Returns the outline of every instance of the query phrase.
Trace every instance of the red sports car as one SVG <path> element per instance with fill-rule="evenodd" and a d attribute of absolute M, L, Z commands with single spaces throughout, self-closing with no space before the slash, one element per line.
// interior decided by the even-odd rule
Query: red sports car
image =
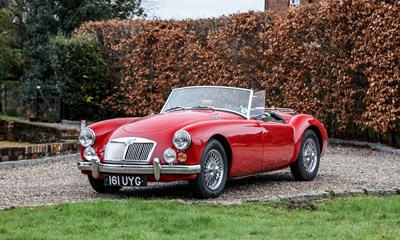
<path fill-rule="evenodd" d="M 115 119 L 98 122 L 82 129 L 79 138 L 81 146 L 82 161 L 78 162 L 78 169 L 88 176 L 89 181 L 94 190 L 101 193 L 118 192 L 123 186 L 146 186 L 148 182 L 163 182 L 188 180 L 199 197 L 212 198 L 221 194 L 228 179 L 240 178 L 269 171 L 285 168 L 289 166 L 295 179 L 300 180 L 311 180 L 316 176 L 321 158 L 327 149 L 327 133 L 322 123 L 312 116 L 303 114 L 294 115 L 287 109 L 265 109 L 265 92 L 239 88 L 206 86 L 175 88 L 171 93 L 160 113 L 144 117 Z"/>

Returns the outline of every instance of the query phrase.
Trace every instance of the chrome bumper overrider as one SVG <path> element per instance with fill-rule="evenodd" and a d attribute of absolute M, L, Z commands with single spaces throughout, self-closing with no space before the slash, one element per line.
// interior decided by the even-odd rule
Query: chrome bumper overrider
<path fill-rule="evenodd" d="M 153 165 L 119 165 L 115 164 L 101 163 L 98 157 L 94 157 L 91 161 L 82 161 L 78 162 L 78 169 L 84 171 L 91 171 L 94 178 L 98 178 L 99 174 L 102 173 L 128 174 L 154 174 L 156 181 L 159 181 L 161 174 L 195 174 L 200 172 L 200 165 L 161 165 L 159 159 L 155 158 L 153 161 Z"/>

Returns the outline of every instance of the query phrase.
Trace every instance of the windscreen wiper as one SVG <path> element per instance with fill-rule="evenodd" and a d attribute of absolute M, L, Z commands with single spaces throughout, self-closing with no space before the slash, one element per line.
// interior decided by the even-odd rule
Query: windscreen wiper
<path fill-rule="evenodd" d="M 185 110 L 185 107 L 181 106 L 175 106 L 177 107 L 173 107 L 166 110 L 164 112 L 174 111 L 179 110 Z"/>
<path fill-rule="evenodd" d="M 208 110 L 208 109 L 211 110 L 215 111 L 215 109 L 213 107 L 205 105 L 200 105 L 198 106 L 194 106 L 189 108 L 189 109 Z"/>

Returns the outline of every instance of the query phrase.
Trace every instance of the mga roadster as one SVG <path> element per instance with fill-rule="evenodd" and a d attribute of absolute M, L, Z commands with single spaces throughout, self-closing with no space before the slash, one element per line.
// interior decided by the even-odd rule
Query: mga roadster
<path fill-rule="evenodd" d="M 314 179 L 318 171 L 320 160 L 327 148 L 327 133 L 322 123 L 312 116 L 303 114 L 294 115 L 291 109 L 265 108 L 265 92 L 239 88 L 208 86 L 175 88 L 168 98 L 160 113 L 138 118 L 124 118 L 101 121 L 82 128 L 79 137 L 82 160 L 78 162 L 78 169 L 85 174 L 94 190 L 100 193 L 110 193 L 119 191 L 123 187 L 128 186 L 132 187 L 145 186 L 150 182 L 188 181 L 197 197 L 212 198 L 221 194 L 228 179 L 242 178 L 248 176 L 289 167 L 296 180 L 306 181 Z"/>

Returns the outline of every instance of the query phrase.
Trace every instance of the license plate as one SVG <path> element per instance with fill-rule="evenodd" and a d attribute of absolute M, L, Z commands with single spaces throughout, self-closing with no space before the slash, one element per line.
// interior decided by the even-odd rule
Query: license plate
<path fill-rule="evenodd" d="M 106 175 L 104 180 L 105 186 L 147 186 L 147 177 L 145 176 L 128 176 L 110 175 Z"/>

